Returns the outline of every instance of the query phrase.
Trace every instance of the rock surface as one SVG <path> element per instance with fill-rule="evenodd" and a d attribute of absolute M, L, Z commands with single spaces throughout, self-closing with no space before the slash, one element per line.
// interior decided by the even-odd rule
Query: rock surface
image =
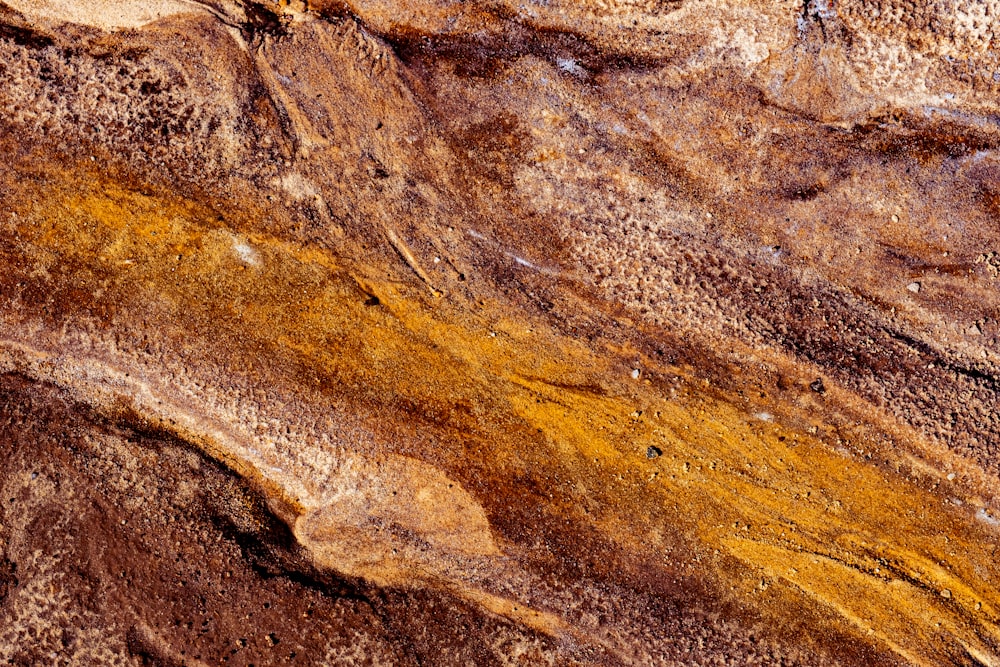
<path fill-rule="evenodd" d="M 3 0 L 0 12 L 0 457 L 0 664 L 597 665 L 992 665 L 1000 663 L 1000 455 L 1000 152 L 997 2 L 654 0 L 242 2 L 218 1 Z"/>

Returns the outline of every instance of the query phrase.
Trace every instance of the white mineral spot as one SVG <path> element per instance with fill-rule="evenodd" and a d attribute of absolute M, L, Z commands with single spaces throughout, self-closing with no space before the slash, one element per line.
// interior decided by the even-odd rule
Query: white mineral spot
<path fill-rule="evenodd" d="M 556 63 L 560 70 L 567 73 L 578 75 L 584 71 L 582 69 L 578 64 L 576 60 L 569 58 L 557 58 Z"/>
<path fill-rule="evenodd" d="M 919 293 L 921 289 L 921 284 L 918 282 L 912 282 L 907 285 L 907 290 L 913 293 Z"/>
<path fill-rule="evenodd" d="M 991 526 L 1000 526 L 1000 519 L 994 516 L 984 508 L 980 508 L 976 513 L 976 518 L 985 523 Z"/>
<path fill-rule="evenodd" d="M 246 242 L 236 238 L 233 239 L 233 249 L 243 263 L 252 266 L 259 266 L 260 262 L 259 255 L 255 249 Z"/>
<path fill-rule="evenodd" d="M 954 473 L 949 473 L 947 476 L 948 481 L 954 481 L 956 478 L 956 474 Z"/>
<path fill-rule="evenodd" d="M 640 378 L 641 373 L 640 369 L 636 368 L 634 368 L 631 372 L 631 377 L 636 380 Z"/>

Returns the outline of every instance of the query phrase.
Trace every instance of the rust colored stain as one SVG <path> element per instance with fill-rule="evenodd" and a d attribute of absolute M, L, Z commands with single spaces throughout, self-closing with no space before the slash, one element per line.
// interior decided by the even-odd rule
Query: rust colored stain
<path fill-rule="evenodd" d="M 993 664 L 1000 660 L 1000 593 L 996 577 L 998 412 L 995 105 L 988 85 L 954 73 L 947 59 L 964 52 L 972 69 L 992 46 L 972 18 L 940 33 L 934 8 L 907 24 L 911 40 L 861 5 L 762 8 L 750 3 L 554 3 L 530 11 L 503 2 L 484 10 L 425 3 L 198 5 L 122 28 L 101 4 L 87 21 L 74 1 L 0 12 L 0 148 L 0 453 L 0 661 L 87 664 Z"/>

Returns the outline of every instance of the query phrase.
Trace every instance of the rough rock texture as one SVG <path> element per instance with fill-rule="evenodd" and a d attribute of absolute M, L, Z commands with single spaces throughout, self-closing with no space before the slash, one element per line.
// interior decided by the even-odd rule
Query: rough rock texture
<path fill-rule="evenodd" d="M 10 664 L 247 665 L 1000 665 L 1000 411 L 1000 129 L 997 3 L 949 1 L 552 0 L 547 2 L 217 1 L 4 0 L 0 12 L 0 461 L 0 661 Z"/>

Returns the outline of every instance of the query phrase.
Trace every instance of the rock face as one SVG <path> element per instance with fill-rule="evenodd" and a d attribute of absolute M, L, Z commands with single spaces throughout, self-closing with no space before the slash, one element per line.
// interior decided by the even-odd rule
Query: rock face
<path fill-rule="evenodd" d="M 653 0 L 245 2 L 65 0 L 0 1 L 0 469 L 0 664 L 594 665 L 992 665 L 1000 663 L 1000 412 L 1000 172 L 996 2 Z"/>

